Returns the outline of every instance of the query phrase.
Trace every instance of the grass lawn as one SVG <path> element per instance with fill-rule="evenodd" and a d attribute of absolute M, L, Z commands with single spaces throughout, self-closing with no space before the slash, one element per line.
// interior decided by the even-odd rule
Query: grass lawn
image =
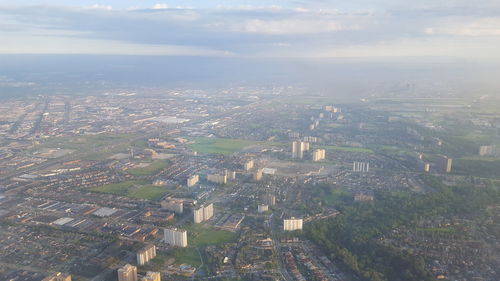
<path fill-rule="evenodd" d="M 166 192 L 165 188 L 163 187 L 154 186 L 150 185 L 146 185 L 138 189 L 130 190 L 129 191 L 127 195 L 127 196 L 139 199 L 146 199 L 153 200 L 161 198 Z"/>
<path fill-rule="evenodd" d="M 99 134 L 97 135 L 87 135 L 72 137 L 59 137 L 44 139 L 39 147 L 52 148 L 74 149 L 78 152 L 75 153 L 82 155 L 81 160 L 98 161 L 103 160 L 112 155 L 119 152 L 123 152 L 127 151 L 131 139 L 136 136 L 132 134 Z"/>
<path fill-rule="evenodd" d="M 125 181 L 125 182 L 109 184 L 92 188 L 90 190 L 94 192 L 106 193 L 118 195 L 123 196 L 127 196 L 132 198 L 153 200 L 161 198 L 166 192 L 165 188 L 153 186 L 147 183 L 147 181 L 141 180 L 135 180 L 133 181 Z"/>
<path fill-rule="evenodd" d="M 237 139 L 214 138 L 202 137 L 189 138 L 196 143 L 190 144 L 190 148 L 195 151 L 199 153 L 210 154 L 222 154 L 226 155 L 234 153 L 240 151 L 244 148 L 253 145 L 262 145 L 277 146 L 281 146 L 284 144 L 277 142 L 273 142 L 257 141 Z"/>
<path fill-rule="evenodd" d="M 321 148 L 331 151 L 339 151 L 352 152 L 369 153 L 373 153 L 373 151 L 371 149 L 358 147 L 350 147 L 332 146 L 322 146 Z"/>
<path fill-rule="evenodd" d="M 186 228 L 188 232 L 188 243 L 190 247 L 203 247 L 209 245 L 214 245 L 226 243 L 234 241 L 237 237 L 237 234 L 229 231 L 219 230 L 215 229 L 210 226 L 202 224 L 193 224 Z"/>
<path fill-rule="evenodd" d="M 176 249 L 174 255 L 176 265 L 177 264 L 181 264 L 185 263 L 198 268 L 201 266 L 201 262 L 199 254 L 196 248 L 190 248 L 182 248 Z"/>
<path fill-rule="evenodd" d="M 156 160 L 152 162 L 152 163 L 145 167 L 139 168 L 131 168 L 127 170 L 127 174 L 128 173 L 134 176 L 149 176 L 153 175 L 157 173 L 163 169 L 168 167 L 171 163 L 167 160 Z"/>
<path fill-rule="evenodd" d="M 438 227 L 436 228 L 415 228 L 419 231 L 431 232 L 442 233 L 463 233 L 463 231 L 457 229 L 452 227 Z"/>
<path fill-rule="evenodd" d="M 201 266 L 201 262 L 200 257 L 196 248 L 176 248 L 166 251 L 157 251 L 157 256 L 151 260 L 152 263 L 148 265 L 148 270 L 154 270 L 159 271 L 163 267 L 164 267 L 167 262 L 172 259 L 174 264 L 188 264 L 194 267 L 198 268 Z"/>

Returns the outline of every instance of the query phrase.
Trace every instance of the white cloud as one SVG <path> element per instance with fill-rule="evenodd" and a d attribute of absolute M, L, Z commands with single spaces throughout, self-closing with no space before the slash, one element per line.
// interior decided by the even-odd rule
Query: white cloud
<path fill-rule="evenodd" d="M 279 20 L 267 20 L 253 19 L 245 22 L 240 31 L 252 33 L 273 34 L 305 34 L 312 33 L 335 32 L 343 30 L 352 30 L 357 28 L 352 26 L 348 27 L 334 21 L 310 20 L 297 20 L 293 19 Z"/>
<path fill-rule="evenodd" d="M 458 19 L 450 23 L 435 27 L 431 27 L 424 29 L 424 34 L 435 35 L 442 35 L 469 36 L 500 36 L 500 18 L 482 18 L 478 19 Z"/>
<path fill-rule="evenodd" d="M 157 3 L 159 4 L 155 4 L 152 8 L 153 9 L 167 9 L 170 7 L 166 4 L 162 3 Z"/>
<path fill-rule="evenodd" d="M 23 35 L 12 32 L 0 32 L 0 38 L 9 38 L 0 45 L 0 53 L 5 54 L 98 54 L 121 55 L 155 55 L 178 56 L 218 56 L 225 57 L 234 55 L 228 51 L 223 51 L 194 46 L 163 44 L 146 44 L 130 43 L 114 40 L 92 39 L 73 37 L 55 36 L 56 32 L 49 34 Z M 65 31 L 61 31 L 56 33 L 63 36 Z"/>
<path fill-rule="evenodd" d="M 104 10 L 108 10 L 109 11 L 113 9 L 111 5 L 105 5 L 95 4 L 91 6 L 90 5 L 89 9 Z"/>

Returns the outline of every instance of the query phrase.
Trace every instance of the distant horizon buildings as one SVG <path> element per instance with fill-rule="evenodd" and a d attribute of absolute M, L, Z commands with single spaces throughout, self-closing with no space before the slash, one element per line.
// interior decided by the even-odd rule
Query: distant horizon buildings
<path fill-rule="evenodd" d="M 137 271 L 137 267 L 129 264 L 126 264 L 126 265 L 122 267 L 117 270 L 118 277 L 118 281 L 138 281 Z"/>
<path fill-rule="evenodd" d="M 183 247 L 187 247 L 188 243 L 187 238 L 187 232 L 188 231 L 175 228 L 165 228 L 164 231 L 164 242 L 173 246 Z"/>

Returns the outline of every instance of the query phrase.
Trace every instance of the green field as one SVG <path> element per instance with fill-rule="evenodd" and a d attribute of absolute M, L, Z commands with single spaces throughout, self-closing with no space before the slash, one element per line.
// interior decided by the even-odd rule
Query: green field
<path fill-rule="evenodd" d="M 442 233 L 462 233 L 463 231 L 457 229 L 452 227 L 437 227 L 435 228 L 416 228 L 417 231 L 429 232 Z"/>
<path fill-rule="evenodd" d="M 201 262 L 199 254 L 196 248 L 179 248 L 181 249 L 176 249 L 173 257 L 175 258 L 175 263 L 178 264 L 188 264 L 194 267 L 198 268 L 201 266 Z"/>
<path fill-rule="evenodd" d="M 188 243 L 190 247 L 202 247 L 210 245 L 214 245 L 226 243 L 234 241 L 236 238 L 237 234 L 229 231 L 219 230 L 214 229 L 210 226 L 202 224 L 193 224 L 186 228 L 188 232 Z"/>
<path fill-rule="evenodd" d="M 166 188 L 149 185 L 147 181 L 141 180 L 136 180 L 132 181 L 128 181 L 117 183 L 109 184 L 92 188 L 90 190 L 94 192 L 114 194 L 117 195 L 140 199 L 146 199 L 153 200 L 161 198 L 166 192 Z"/>
<path fill-rule="evenodd" d="M 132 134 L 100 134 L 96 135 L 87 135 L 72 137 L 59 137 L 44 139 L 40 145 L 36 148 L 55 148 L 72 149 L 77 151 L 76 153 L 82 155 L 81 160 L 98 161 L 103 160 L 116 153 L 121 152 L 127 152 L 129 145 L 131 139 L 136 136 Z"/>
<path fill-rule="evenodd" d="M 253 145 L 281 146 L 284 144 L 277 142 L 254 141 L 250 140 L 235 139 L 215 138 L 201 137 L 198 137 L 189 139 L 195 142 L 188 146 L 193 150 L 199 153 L 210 154 L 221 154 L 228 155 L 240 151 L 244 148 Z"/>
<path fill-rule="evenodd" d="M 128 173 L 134 176 L 150 176 L 155 174 L 159 172 L 163 169 L 168 167 L 171 163 L 167 160 L 156 160 L 152 162 L 152 163 L 145 167 L 139 168 L 131 168 L 127 170 L 127 174 Z"/>
<path fill-rule="evenodd" d="M 331 151 L 337 151 L 352 152 L 369 153 L 373 153 L 373 151 L 371 149 L 358 147 L 350 147 L 332 146 L 322 146 L 321 148 Z"/>

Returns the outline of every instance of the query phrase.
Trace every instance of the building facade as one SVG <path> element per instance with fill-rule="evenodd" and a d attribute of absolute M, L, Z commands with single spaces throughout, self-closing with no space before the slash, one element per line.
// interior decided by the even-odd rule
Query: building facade
<path fill-rule="evenodd" d="M 143 265 L 145 264 L 155 257 L 156 257 L 156 246 L 152 244 L 149 244 L 142 249 L 136 253 L 137 263 L 139 265 Z"/>
<path fill-rule="evenodd" d="M 303 224 L 303 220 L 301 219 L 297 219 L 293 217 L 292 218 L 283 220 L 283 230 L 286 231 L 302 230 Z"/>
<path fill-rule="evenodd" d="M 133 266 L 129 264 L 127 264 L 121 268 L 119 268 L 117 272 L 118 274 L 118 281 L 138 281 L 137 271 L 137 267 Z"/>
<path fill-rule="evenodd" d="M 326 150 L 324 149 L 317 149 L 313 151 L 313 161 L 320 161 L 325 159 L 326 155 Z"/>
<path fill-rule="evenodd" d="M 226 175 L 212 174 L 208 174 L 207 177 L 207 181 L 214 183 L 223 185 L 227 183 L 227 177 Z"/>
<path fill-rule="evenodd" d="M 200 223 L 204 221 L 208 220 L 213 217 L 214 211 L 213 207 L 213 203 L 212 203 L 208 205 L 201 205 L 200 208 L 194 210 L 193 213 L 193 217 L 194 223 Z"/>
<path fill-rule="evenodd" d="M 182 247 L 187 247 L 188 243 L 187 238 L 187 232 L 186 230 L 182 230 L 175 228 L 165 228 L 164 231 L 164 239 L 165 243 L 175 246 Z"/>

